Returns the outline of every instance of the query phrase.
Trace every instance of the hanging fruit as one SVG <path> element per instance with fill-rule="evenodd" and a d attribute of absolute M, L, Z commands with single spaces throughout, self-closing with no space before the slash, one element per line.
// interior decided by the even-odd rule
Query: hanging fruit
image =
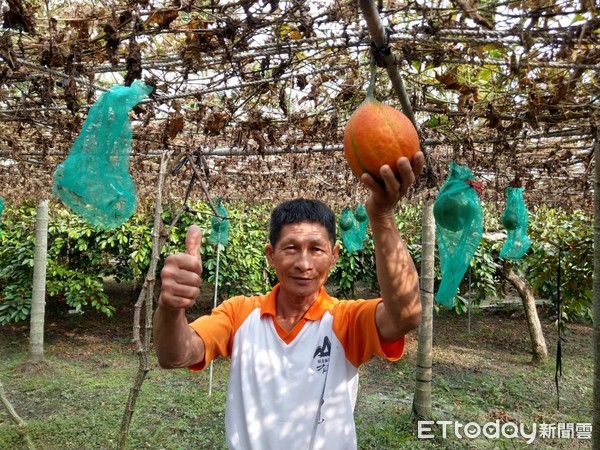
<path fill-rule="evenodd" d="M 354 214 L 357 221 L 363 223 L 361 222 L 366 222 L 368 219 L 368 214 L 367 214 L 365 206 L 361 204 L 356 209 Z"/>
<path fill-rule="evenodd" d="M 472 215 L 472 206 L 467 200 L 461 197 L 447 197 L 443 201 L 435 202 L 433 210 L 434 217 L 437 224 L 446 229 L 455 232 L 463 229 Z"/>
<path fill-rule="evenodd" d="M 349 214 L 345 214 L 340 218 L 339 225 L 340 223 L 340 227 L 343 231 L 347 231 L 349 230 L 353 227 L 354 223 L 354 221 L 351 215 Z"/>
<path fill-rule="evenodd" d="M 505 211 L 501 218 L 502 223 L 506 230 L 511 231 L 512 231 L 516 230 L 519 226 L 519 222 L 517 214 L 513 211 L 509 210 Z"/>
<path fill-rule="evenodd" d="M 420 149 L 418 133 L 409 118 L 401 112 L 378 101 L 373 95 L 373 91 L 375 75 L 372 67 L 371 76 L 371 81 L 366 98 L 349 119 L 344 130 L 344 154 L 354 174 L 359 177 L 366 172 L 372 175 L 375 179 L 380 180 L 379 172 L 381 167 L 387 163 L 397 175 L 396 161 L 403 156 L 411 159 Z"/>

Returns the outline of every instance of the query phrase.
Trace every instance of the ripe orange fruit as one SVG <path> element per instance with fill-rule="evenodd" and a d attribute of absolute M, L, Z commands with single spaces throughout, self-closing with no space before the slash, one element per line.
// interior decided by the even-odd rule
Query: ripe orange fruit
<path fill-rule="evenodd" d="M 370 95 L 365 100 L 353 114 L 348 121 L 344 131 L 344 154 L 353 172 L 358 178 L 366 172 L 372 175 L 375 179 L 380 180 L 379 171 L 384 164 L 388 164 L 397 175 L 396 161 L 403 156 L 411 159 L 420 149 L 418 133 L 409 118 L 401 112 L 390 106 L 383 104 Z"/>

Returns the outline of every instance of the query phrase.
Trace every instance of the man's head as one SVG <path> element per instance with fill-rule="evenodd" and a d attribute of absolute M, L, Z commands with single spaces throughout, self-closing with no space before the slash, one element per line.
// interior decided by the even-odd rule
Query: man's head
<path fill-rule="evenodd" d="M 322 202 L 314 200 L 299 199 L 280 204 L 272 211 L 270 229 L 270 243 L 265 246 L 266 256 L 270 267 L 274 269 L 281 286 L 280 291 L 288 300 L 293 298 L 313 301 L 321 288 L 325 284 L 330 270 L 334 267 L 339 255 L 339 245 L 335 245 L 335 214 Z"/>
<path fill-rule="evenodd" d="M 283 202 L 273 209 L 271 216 L 269 234 L 269 239 L 271 246 L 275 246 L 281 235 L 281 230 L 284 225 L 305 222 L 311 222 L 321 224 L 327 231 L 332 248 L 335 244 L 336 234 L 336 224 L 335 215 L 329 207 L 319 200 L 305 199 L 294 199 L 294 200 Z"/>

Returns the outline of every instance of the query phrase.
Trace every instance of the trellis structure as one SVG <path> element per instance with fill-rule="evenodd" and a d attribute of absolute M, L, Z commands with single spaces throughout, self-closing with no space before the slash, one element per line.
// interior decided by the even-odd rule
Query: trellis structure
<path fill-rule="evenodd" d="M 163 186 L 170 189 L 170 196 L 183 197 L 193 173 L 210 196 L 257 201 L 303 196 L 323 198 L 336 207 L 359 203 L 366 194 L 349 170 L 341 152 L 343 127 L 351 113 L 363 99 L 372 44 L 356 2 L 253 1 L 193 3 L 177 0 L 170 4 L 145 0 L 114 1 L 109 4 L 63 3 L 34 4 L 19 0 L 0 0 L 4 30 L 0 38 L 0 196 L 11 202 L 50 197 L 54 167 L 65 158 L 95 98 L 113 84 L 129 84 L 140 77 L 157 88 L 152 97 L 134 110 L 134 146 L 130 166 L 142 200 L 156 196 L 156 211 L 160 211 Z M 468 165 L 485 184 L 484 198 L 499 205 L 506 185 L 525 186 L 528 203 L 587 209 L 592 207 L 594 142 L 597 148 L 600 87 L 600 21 L 593 0 L 525 0 L 520 2 L 489 0 L 475 4 L 464 0 L 428 2 L 379 0 L 377 7 L 389 29 L 389 45 L 373 49 L 380 55 L 392 50 L 408 94 L 399 101 L 383 73 L 375 95 L 388 103 L 413 110 L 428 160 L 427 176 L 414 192 L 417 197 L 440 184 L 450 161 Z M 122 420 L 119 448 L 123 448 L 139 388 L 149 368 L 147 358 L 150 336 L 154 272 L 151 268 L 136 307 L 135 340 L 141 363 Z M 160 216 L 157 212 L 153 248 L 160 248 Z M 144 343 L 140 336 L 141 305 L 145 305 Z M 167 156 L 172 157 L 169 181 L 165 182 Z"/>
<path fill-rule="evenodd" d="M 365 194 L 347 168 L 341 149 L 343 128 L 349 115 L 364 98 L 371 41 L 357 4 L 350 2 L 254 1 L 193 3 L 178 2 L 116 1 L 96 6 L 82 2 L 48 5 L 7 0 L 0 47 L 0 194 L 10 202 L 50 196 L 54 166 L 65 158 L 96 95 L 113 85 L 141 78 L 157 86 L 154 96 L 134 112 L 134 144 L 131 167 L 142 200 L 154 192 L 159 158 L 163 152 L 201 154 L 207 185 L 215 197 L 278 200 L 295 196 L 319 196 L 338 206 L 359 202 Z M 475 5 L 459 0 L 427 3 L 392 1 L 378 3 L 381 18 L 391 31 L 390 42 L 429 156 L 429 175 L 440 185 L 450 160 L 469 165 L 485 183 L 484 199 L 502 201 L 504 186 L 524 185 L 528 203 L 578 208 L 591 207 L 593 139 L 597 124 L 600 71 L 599 21 L 594 1 L 489 1 Z M 386 103 L 401 107 L 383 72 L 375 94 Z M 181 196 L 192 171 L 185 165 L 171 180 L 171 195 Z M 427 193 L 423 184 L 415 192 Z"/>

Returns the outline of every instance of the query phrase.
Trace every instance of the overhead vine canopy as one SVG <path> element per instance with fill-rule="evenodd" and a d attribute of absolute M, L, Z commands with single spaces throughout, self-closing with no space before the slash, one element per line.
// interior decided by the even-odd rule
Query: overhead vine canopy
<path fill-rule="evenodd" d="M 356 1 L 323 0 L 159 1 L 146 0 L 78 1 L 0 0 L 2 29 L 0 33 L 0 196 L 14 202 L 51 196 L 53 169 L 65 159 L 94 101 L 111 86 L 141 79 L 157 88 L 154 93 L 131 112 L 134 139 L 130 168 L 142 199 L 154 192 L 160 154 L 173 153 L 171 196 L 182 196 L 193 171 L 190 160 L 212 195 L 231 199 L 278 200 L 299 195 L 323 198 L 338 207 L 358 202 L 366 195 L 344 161 L 341 144 L 344 124 L 364 98 L 371 55 L 371 38 Z M 593 142 L 598 135 L 600 87 L 600 19 L 594 0 L 499 0 L 379 1 L 377 6 L 418 124 L 429 163 L 427 182 L 415 191 L 421 194 L 441 186 L 450 161 L 468 165 L 484 185 L 484 200 L 502 201 L 505 186 L 524 186 L 527 203 L 589 208 L 592 200 Z M 384 71 L 380 70 L 375 96 L 400 110 L 400 104 Z"/>

